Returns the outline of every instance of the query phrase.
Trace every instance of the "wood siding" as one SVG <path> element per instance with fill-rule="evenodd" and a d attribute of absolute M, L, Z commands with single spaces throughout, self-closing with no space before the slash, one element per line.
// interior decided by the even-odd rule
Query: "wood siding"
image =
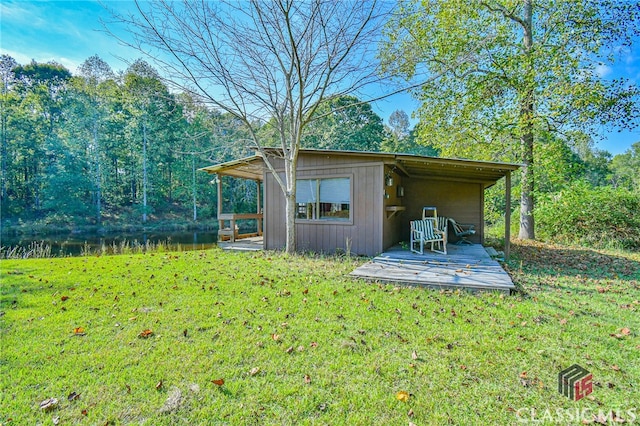
<path fill-rule="evenodd" d="M 388 212 L 383 209 L 384 224 L 383 229 L 383 245 L 385 250 L 394 245 L 402 241 L 402 229 L 405 223 L 404 218 L 406 215 L 406 211 L 400 211 L 396 213 Z M 388 195 L 388 199 L 385 195 L 384 202 L 384 207 L 398 206 L 402 207 L 406 207 L 404 201 L 406 197 L 398 197 L 398 187 L 404 187 L 404 183 L 402 176 L 389 166 L 385 166 L 384 188 L 383 192 Z M 393 180 L 393 186 L 386 186 L 386 177 L 391 177 Z"/>
<path fill-rule="evenodd" d="M 404 179 L 405 194 L 404 201 L 406 210 L 402 216 L 402 240 L 409 241 L 409 221 L 421 218 L 422 206 L 435 206 L 439 216 L 453 217 L 457 222 L 464 224 L 473 224 L 478 232 L 468 239 L 475 243 L 481 243 L 484 239 L 484 188 L 482 184 L 477 183 L 455 182 L 438 180 L 418 179 Z M 451 229 L 449 232 L 449 241 L 454 242 L 456 239 Z"/>
<path fill-rule="evenodd" d="M 372 256 L 380 253 L 384 250 L 383 229 L 385 218 L 383 200 L 383 182 L 384 178 L 382 162 L 366 157 L 356 159 L 338 155 L 300 155 L 299 159 L 297 179 L 345 176 L 351 178 L 351 222 L 312 221 L 296 220 L 296 242 L 298 250 L 333 253 L 337 249 L 346 250 L 349 241 L 351 253 Z M 286 242 L 285 209 L 285 199 L 280 187 L 270 173 L 265 173 L 265 201 L 264 222 L 265 248 L 270 249 L 283 249 Z"/>

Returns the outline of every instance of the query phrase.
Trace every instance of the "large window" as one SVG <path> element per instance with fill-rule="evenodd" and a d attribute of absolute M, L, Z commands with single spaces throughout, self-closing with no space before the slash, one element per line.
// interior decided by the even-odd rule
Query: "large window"
<path fill-rule="evenodd" d="M 340 177 L 337 178 L 301 179 L 297 180 L 296 198 L 297 208 L 297 219 L 317 220 L 350 221 L 351 190 L 350 185 L 351 178 L 347 177 Z"/>

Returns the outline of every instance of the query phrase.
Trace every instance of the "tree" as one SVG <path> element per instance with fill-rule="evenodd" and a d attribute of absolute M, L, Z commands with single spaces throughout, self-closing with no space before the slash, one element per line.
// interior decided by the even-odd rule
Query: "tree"
<path fill-rule="evenodd" d="M 390 132 L 397 140 L 401 140 L 408 137 L 410 133 L 410 125 L 409 118 L 406 112 L 402 110 L 395 110 L 389 117 L 389 124 Z"/>
<path fill-rule="evenodd" d="M 6 208 L 7 200 L 8 163 L 9 125 L 10 110 L 16 103 L 16 98 L 11 89 L 15 81 L 15 77 L 14 70 L 18 65 L 14 58 L 8 55 L 0 55 L 0 76 L 1 80 L 0 97 L 0 168 L 1 174 L 0 179 L 0 204 Z"/>
<path fill-rule="evenodd" d="M 372 50 L 382 22 L 378 2 L 334 2 L 315 0 L 301 2 L 289 0 L 199 2 L 158 0 L 153 2 L 136 1 L 138 14 L 118 17 L 130 30 L 135 41 L 131 44 L 142 52 L 149 52 L 161 63 L 175 85 L 202 98 L 214 107 L 235 117 L 245 125 L 253 144 L 261 151 L 265 163 L 282 190 L 286 200 L 286 251 L 295 251 L 296 175 L 298 154 L 304 134 L 321 104 L 329 97 L 338 97 L 355 91 L 378 79 Z M 267 150 L 258 136 L 259 125 L 266 122 L 273 126 L 278 138 L 280 155 L 274 159 L 272 150 Z M 274 160 L 284 162 L 284 179 L 276 170 L 277 164 Z"/>
<path fill-rule="evenodd" d="M 380 54 L 387 71 L 409 79 L 424 71 L 443 75 L 436 81 L 427 82 L 416 94 L 423 103 L 420 109 L 419 138 L 427 140 L 441 150 L 443 155 L 517 161 L 523 164 L 521 183 L 520 238 L 534 238 L 534 148 L 547 132 L 561 136 L 568 131 L 589 131 L 598 125 L 636 126 L 639 113 L 637 105 L 638 88 L 624 80 L 605 81 L 597 75 L 599 67 L 630 46 L 634 35 L 638 33 L 638 4 L 610 1 L 494 1 L 469 2 L 464 0 L 436 1 L 402 1 L 400 9 L 387 27 L 387 39 Z"/>
<path fill-rule="evenodd" d="M 613 157 L 610 167 L 613 173 L 612 180 L 613 185 L 625 187 L 633 191 L 640 191 L 640 173 L 637 171 L 640 170 L 640 142 L 635 142 L 629 149 L 622 154 L 617 155 Z"/>
<path fill-rule="evenodd" d="M 381 118 L 373 111 L 369 103 L 361 102 L 356 96 L 342 96 L 331 98 L 321 104 L 316 113 L 317 117 L 309 125 L 302 142 L 303 146 L 308 148 L 365 151 L 379 151 L 381 142 L 384 136 L 384 129 Z"/>
<path fill-rule="evenodd" d="M 106 109 L 108 103 L 104 91 L 104 87 L 109 86 L 108 82 L 114 79 L 114 75 L 109 65 L 98 56 L 94 55 L 81 64 L 78 70 L 80 75 L 72 80 L 77 96 L 78 104 L 82 110 L 82 114 L 78 115 L 77 119 L 88 135 L 86 144 L 91 164 L 93 188 L 93 203 L 95 207 L 96 219 L 99 224 L 102 219 L 102 150 L 100 139 L 101 128 L 110 112 Z"/>
<path fill-rule="evenodd" d="M 157 184 L 159 177 L 159 157 L 164 148 L 161 141 L 165 141 L 170 146 L 170 136 L 173 119 L 179 120 L 181 115 L 178 111 L 173 97 L 161 80 L 156 70 L 143 60 L 136 60 L 127 70 L 124 77 L 124 102 L 126 110 L 131 119 L 129 123 L 129 133 L 133 139 L 141 141 L 140 152 L 131 152 L 130 170 L 131 194 L 132 203 L 137 200 L 138 186 L 138 175 L 135 171 L 138 166 L 138 160 L 141 164 L 142 221 L 146 223 L 149 213 L 149 196 L 150 178 L 154 177 Z M 165 150 L 170 157 L 170 150 Z M 168 163 L 165 157 L 163 164 Z M 158 193 L 157 185 L 154 192 Z M 132 151 L 136 146 L 131 146 Z"/>
<path fill-rule="evenodd" d="M 25 208 L 30 209 L 35 213 L 40 213 L 42 198 L 42 193 L 47 175 L 47 169 L 55 160 L 54 147 L 58 145 L 58 137 L 59 125 L 63 112 L 65 90 L 71 74 L 65 67 L 56 63 L 37 63 L 33 61 L 27 65 L 19 65 L 14 68 L 14 72 L 17 79 L 16 86 L 21 99 L 22 118 L 19 124 L 27 128 L 22 133 L 22 140 L 14 144 L 22 159 L 22 177 L 23 197 Z"/>

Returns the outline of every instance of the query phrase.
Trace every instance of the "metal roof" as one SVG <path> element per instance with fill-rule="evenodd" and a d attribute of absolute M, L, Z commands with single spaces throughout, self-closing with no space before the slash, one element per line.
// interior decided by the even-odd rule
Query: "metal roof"
<path fill-rule="evenodd" d="M 405 154 L 370 152 L 305 149 L 300 149 L 300 155 L 348 156 L 355 158 L 368 158 L 374 161 L 380 161 L 391 167 L 395 167 L 397 172 L 410 178 L 464 181 L 482 183 L 487 187 L 492 185 L 507 174 L 520 168 L 520 164 L 434 157 Z M 205 172 L 256 180 L 262 180 L 266 168 L 260 154 L 199 169 Z M 269 150 L 270 154 L 278 155 L 279 150 Z"/>
<path fill-rule="evenodd" d="M 262 180 L 265 167 L 261 156 L 255 155 L 240 159 L 205 167 L 198 170 L 213 174 L 225 175 L 247 179 L 258 180 Z"/>

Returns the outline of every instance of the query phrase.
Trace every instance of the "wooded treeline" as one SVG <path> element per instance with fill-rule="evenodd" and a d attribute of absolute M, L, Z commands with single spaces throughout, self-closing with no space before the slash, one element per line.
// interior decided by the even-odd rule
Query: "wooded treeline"
<path fill-rule="evenodd" d="M 190 96 L 170 91 L 154 68 L 142 60 L 135 61 L 125 71 L 115 72 L 98 55 L 87 59 L 75 73 L 56 63 L 18 64 L 11 56 L 3 55 L 0 59 L 2 90 L 0 99 L 1 117 L 1 201 L 3 229 L 24 222 L 58 226 L 139 224 L 149 221 L 181 222 L 215 218 L 216 212 L 216 185 L 210 185 L 211 176 L 195 170 L 208 165 L 253 154 L 244 125 L 228 114 L 218 112 Z M 319 112 L 325 117 L 313 124 L 303 139 L 305 147 L 365 150 L 392 150 L 400 147 L 398 141 L 403 140 L 404 148 L 419 153 L 436 153 L 431 149 L 407 143 L 411 139 L 407 114 L 399 110 L 391 127 L 385 127 L 382 120 L 367 103 L 355 105 L 357 98 L 346 96 L 328 101 Z M 254 211 L 256 183 L 225 178 L 224 207 L 225 211 Z M 272 137 L 273 129 L 268 122 L 258 124 L 266 146 Z"/>
<path fill-rule="evenodd" d="M 92 225 L 116 227 L 147 222 L 166 224 L 205 221 L 216 217 L 216 185 L 211 185 L 209 175 L 195 171 L 200 167 L 253 154 L 245 126 L 229 115 L 215 110 L 187 95 L 170 91 L 154 68 L 142 60 L 136 61 L 123 72 L 115 72 L 97 55 L 87 59 L 74 74 L 59 64 L 33 62 L 22 66 L 8 56 L 1 56 L 0 61 L 2 80 L 0 129 L 1 147 L 1 194 L 2 224 L 5 229 L 24 223 L 63 228 Z M 602 193 L 614 201 L 608 213 L 633 219 L 639 196 L 632 197 L 628 209 L 623 208 L 626 193 L 640 194 L 640 141 L 623 154 L 612 156 L 609 152 L 593 149 L 588 140 L 579 141 L 548 136 L 539 142 L 536 157 L 536 194 L 541 203 L 537 216 L 542 224 L 541 237 L 557 238 L 560 227 L 572 227 L 571 221 L 559 219 L 556 213 L 567 193 L 581 193 L 581 197 L 572 199 L 577 209 L 588 215 L 604 216 L 592 199 Z M 402 110 L 392 113 L 386 126 L 370 105 L 350 96 L 328 99 L 317 112 L 322 118 L 309 125 L 301 144 L 309 148 L 401 152 L 436 156 L 440 153 L 410 127 L 409 117 Z M 254 211 L 256 183 L 227 177 L 223 195 L 225 211 Z M 487 193 L 486 218 L 490 223 L 500 223 L 505 203 L 501 183 Z M 278 146 L 270 121 L 258 125 L 265 146 Z M 521 178 L 517 173 L 514 177 L 514 196 L 518 196 Z M 608 238 L 601 232 L 586 231 L 588 238 Z M 625 246 L 638 247 L 637 233 Z M 634 224 L 619 226 L 611 219 L 611 228 L 627 229 Z M 573 229 L 565 229 L 567 235 L 577 235 Z M 575 221 L 583 222 L 579 214 Z"/>

